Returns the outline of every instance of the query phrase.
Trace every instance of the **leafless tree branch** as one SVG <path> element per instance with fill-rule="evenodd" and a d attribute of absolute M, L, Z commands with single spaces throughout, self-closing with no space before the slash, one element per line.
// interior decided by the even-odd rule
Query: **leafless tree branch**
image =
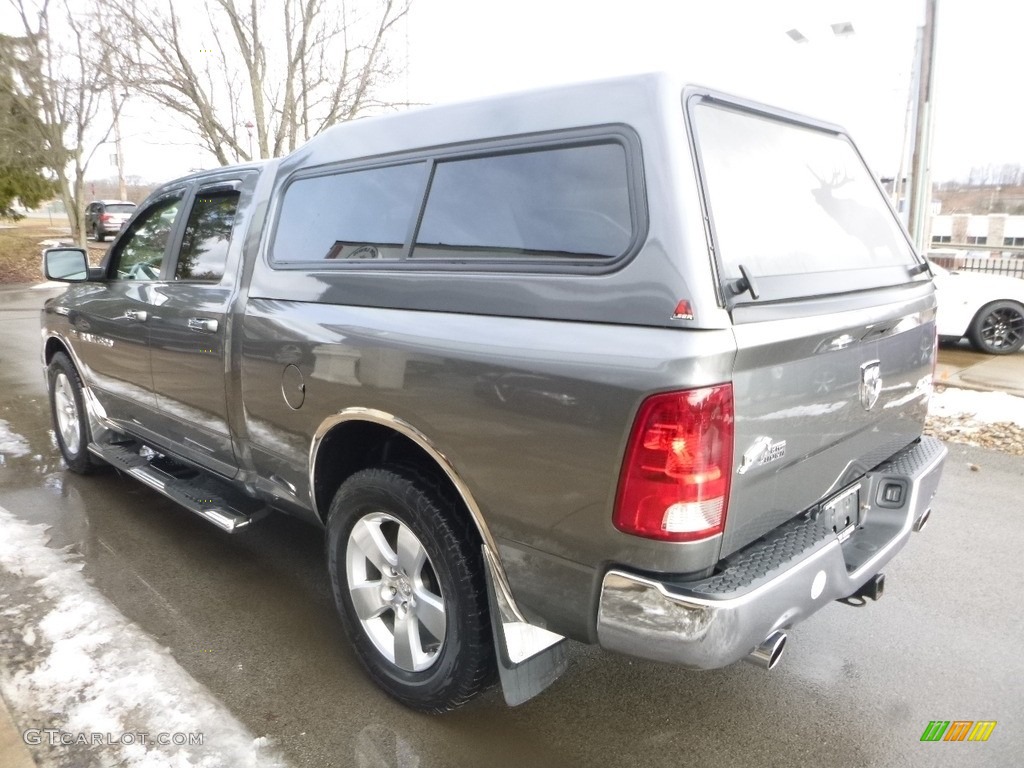
<path fill-rule="evenodd" d="M 396 24 L 407 15 L 411 0 L 360 0 L 361 14 L 351 14 L 348 4 L 318 0 L 205 0 L 207 25 L 180 17 L 171 1 L 151 3 L 140 0 L 96 0 L 124 25 L 124 36 L 135 44 L 119 48 L 117 65 L 132 88 L 163 109 L 172 110 L 194 125 L 198 140 L 223 164 L 258 157 L 280 156 L 331 125 L 357 116 L 366 109 L 388 104 L 379 94 L 392 75 L 387 53 Z M 251 114 L 252 129 L 241 133 Z M 196 65 L 198 56 L 204 56 L 204 64 Z"/>

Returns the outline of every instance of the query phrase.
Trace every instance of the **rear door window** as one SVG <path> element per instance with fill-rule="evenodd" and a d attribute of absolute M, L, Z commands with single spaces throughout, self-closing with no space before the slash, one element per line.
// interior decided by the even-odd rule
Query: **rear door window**
<path fill-rule="evenodd" d="M 185 229 L 174 275 L 175 280 L 218 282 L 223 275 L 240 192 L 233 189 L 211 191 L 199 191 L 195 198 Z"/>
<path fill-rule="evenodd" d="M 699 103 L 691 109 L 718 255 L 726 282 L 741 277 L 740 267 L 763 286 L 764 298 L 772 299 L 821 294 L 906 282 L 917 260 L 906 236 L 863 160 L 847 138 L 835 132 L 717 103 Z"/>

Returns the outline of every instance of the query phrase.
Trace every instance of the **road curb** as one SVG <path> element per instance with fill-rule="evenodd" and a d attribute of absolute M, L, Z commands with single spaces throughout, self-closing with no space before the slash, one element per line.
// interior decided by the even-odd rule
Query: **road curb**
<path fill-rule="evenodd" d="M 1019 397 L 1024 397 L 1024 377 L 1022 377 L 1019 384 L 1011 378 L 1013 374 L 1007 372 L 1007 362 L 1018 366 L 1020 362 L 996 360 L 982 362 L 966 367 L 940 363 L 936 366 L 935 385 L 951 387 L 982 392 L 1002 392 Z"/>

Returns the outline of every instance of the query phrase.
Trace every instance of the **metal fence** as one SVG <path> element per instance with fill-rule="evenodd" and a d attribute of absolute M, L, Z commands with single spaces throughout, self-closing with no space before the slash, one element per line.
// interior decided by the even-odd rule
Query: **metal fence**
<path fill-rule="evenodd" d="M 1024 278 L 1024 259 L 1018 258 L 1003 258 L 943 255 L 930 255 L 929 259 L 943 267 L 951 270 L 979 272 L 1004 275 L 1020 278 Z"/>

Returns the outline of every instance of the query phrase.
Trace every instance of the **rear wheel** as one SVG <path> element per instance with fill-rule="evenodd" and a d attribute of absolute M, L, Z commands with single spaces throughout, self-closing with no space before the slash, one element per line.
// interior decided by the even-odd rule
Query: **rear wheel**
<path fill-rule="evenodd" d="M 407 706 L 426 712 L 444 712 L 465 703 L 487 686 L 493 674 L 494 664 L 480 549 L 456 502 L 442 488 L 421 473 L 404 469 L 366 469 L 351 476 L 339 489 L 329 511 L 327 544 L 328 566 L 336 604 L 348 634 L 364 667 L 379 686 Z"/>
<path fill-rule="evenodd" d="M 49 397 L 57 442 L 65 462 L 72 471 L 82 474 L 90 474 L 106 465 L 89 453 L 88 448 L 91 436 L 81 379 L 73 363 L 63 352 L 58 352 L 53 357 L 47 369 Z"/>
<path fill-rule="evenodd" d="M 968 332 L 968 337 L 974 347 L 984 353 L 1000 355 L 1013 353 L 1024 347 L 1024 306 L 1014 301 L 996 301 L 981 308 L 973 320 Z"/>

